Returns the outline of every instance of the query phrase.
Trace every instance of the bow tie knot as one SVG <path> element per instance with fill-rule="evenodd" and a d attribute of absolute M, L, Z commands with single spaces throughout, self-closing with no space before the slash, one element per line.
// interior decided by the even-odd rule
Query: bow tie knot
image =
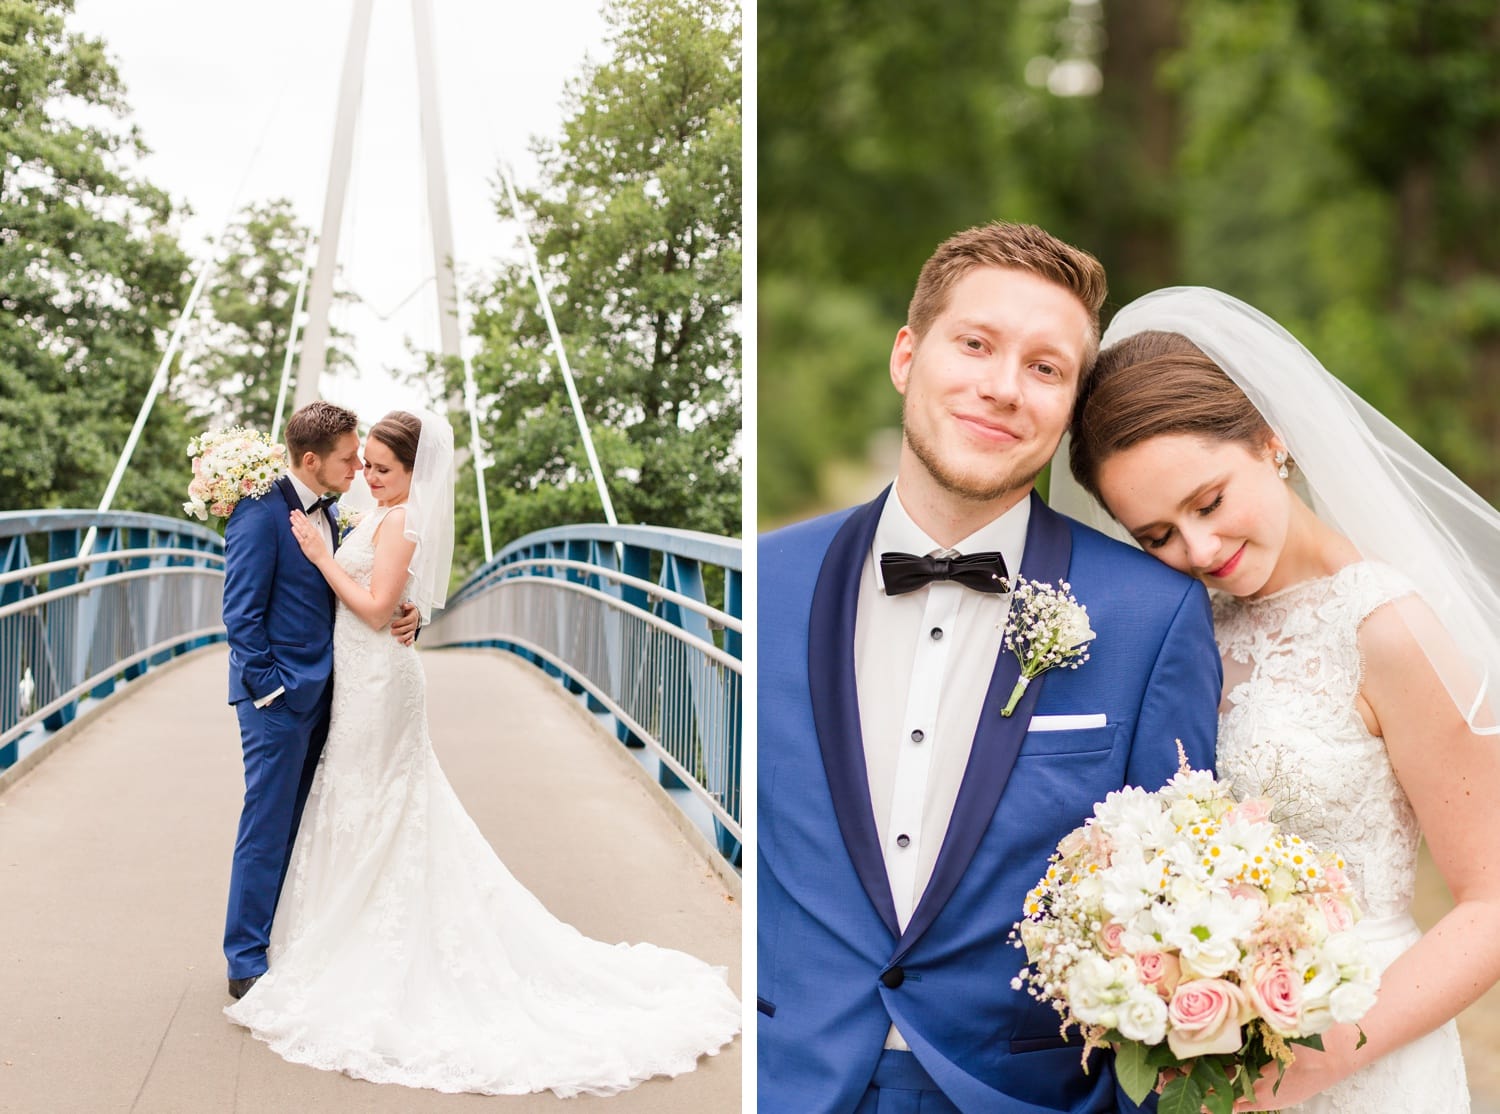
<path fill-rule="evenodd" d="M 310 516 L 327 508 L 337 502 L 338 496 L 331 493 L 322 495 L 311 504 L 306 507 L 304 513 Z"/>
<path fill-rule="evenodd" d="M 888 552 L 881 555 L 880 566 L 886 595 L 893 596 L 914 591 L 936 581 L 950 580 L 970 589 L 984 593 L 1003 594 L 1009 591 L 1008 571 L 1002 554 L 998 552 L 985 552 L 949 557 L 920 556 L 897 552 Z"/>

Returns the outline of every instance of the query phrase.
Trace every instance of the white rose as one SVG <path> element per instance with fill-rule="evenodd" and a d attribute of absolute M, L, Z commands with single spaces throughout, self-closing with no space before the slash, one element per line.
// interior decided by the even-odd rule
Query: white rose
<path fill-rule="evenodd" d="M 1350 1023 L 1359 1020 L 1376 1002 L 1376 986 L 1367 982 L 1357 981 L 1344 984 L 1333 991 L 1329 997 L 1329 1006 L 1333 1019 L 1340 1023 Z"/>
<path fill-rule="evenodd" d="M 1119 984 L 1119 972 L 1098 954 L 1086 954 L 1075 965 L 1067 980 L 1067 1000 L 1075 1017 L 1086 1024 L 1115 1028 L 1118 1020 L 1117 1007 L 1126 996 Z"/>
<path fill-rule="evenodd" d="M 1168 1010 L 1165 1002 L 1155 991 L 1139 985 L 1132 987 L 1125 1001 L 1118 1010 L 1116 1027 L 1123 1037 L 1152 1045 L 1158 1044 L 1165 1038 L 1168 1019 Z"/>
<path fill-rule="evenodd" d="M 1088 642 L 1096 637 L 1095 632 L 1091 629 L 1086 611 L 1082 605 L 1067 607 L 1060 622 L 1059 643 L 1069 650 Z"/>

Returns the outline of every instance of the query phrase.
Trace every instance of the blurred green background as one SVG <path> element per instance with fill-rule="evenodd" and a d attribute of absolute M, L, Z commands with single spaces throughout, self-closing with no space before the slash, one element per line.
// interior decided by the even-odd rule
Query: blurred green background
<path fill-rule="evenodd" d="M 1494 503 L 1500 489 L 1500 133 L 1500 7 L 1491 0 L 965 0 L 759 0 L 759 517 L 764 528 L 859 499 L 892 475 L 900 403 L 886 376 L 886 359 L 922 261 L 947 234 L 995 218 L 1037 223 L 1102 259 L 1112 286 L 1104 317 L 1146 290 L 1181 283 L 1215 285 L 1278 318 L 1345 380 Z"/>

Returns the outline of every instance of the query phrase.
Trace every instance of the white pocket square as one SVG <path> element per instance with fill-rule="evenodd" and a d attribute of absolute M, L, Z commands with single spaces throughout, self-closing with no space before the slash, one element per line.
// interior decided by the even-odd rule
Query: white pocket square
<path fill-rule="evenodd" d="M 1049 732 L 1075 730 L 1103 727 L 1107 725 L 1107 717 L 1103 712 L 1092 714 L 1036 715 L 1031 718 L 1027 731 L 1036 732 Z"/>

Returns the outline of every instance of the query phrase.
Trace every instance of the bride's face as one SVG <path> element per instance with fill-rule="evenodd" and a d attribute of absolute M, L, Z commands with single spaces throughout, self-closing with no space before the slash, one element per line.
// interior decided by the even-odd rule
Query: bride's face
<path fill-rule="evenodd" d="M 373 436 L 367 438 L 364 447 L 364 476 L 372 494 L 380 505 L 387 506 L 404 502 L 409 492 L 411 475 L 388 446 Z"/>
<path fill-rule="evenodd" d="M 1275 444 L 1258 452 L 1241 442 L 1215 440 L 1190 434 L 1170 434 L 1141 442 L 1106 458 L 1099 470 L 1099 486 L 1107 508 L 1148 554 L 1218 590 L 1245 598 L 1267 590 L 1286 545 L 1293 496 L 1274 463 Z"/>

